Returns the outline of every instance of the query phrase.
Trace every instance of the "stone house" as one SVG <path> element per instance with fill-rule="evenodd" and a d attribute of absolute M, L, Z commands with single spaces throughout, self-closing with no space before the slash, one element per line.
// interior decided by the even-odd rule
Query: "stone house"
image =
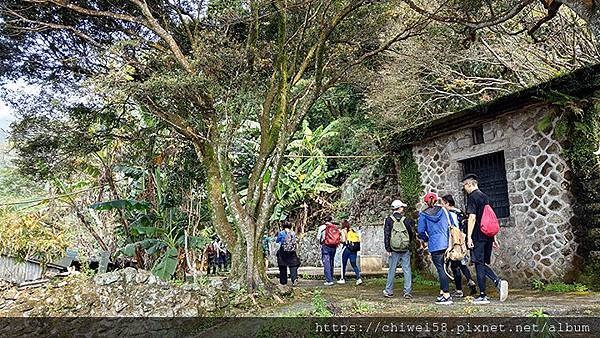
<path fill-rule="evenodd" d="M 441 195 L 451 193 L 464 211 L 466 199 L 460 181 L 465 173 L 476 173 L 479 177 L 480 189 L 488 195 L 501 222 L 501 228 L 498 238 L 502 248 L 495 250 L 492 264 L 503 277 L 518 283 L 528 283 L 535 278 L 547 280 L 569 280 L 581 263 L 580 245 L 585 235 L 578 234 L 571 221 L 575 214 L 573 205 L 578 201 L 572 189 L 574 176 L 554 129 L 555 121 L 550 120 L 552 125 L 544 131 L 538 126 L 556 107 L 546 99 L 548 93 L 557 92 L 580 98 L 587 98 L 600 88 L 600 72 L 597 66 L 587 68 L 522 91 L 500 98 L 489 103 L 446 116 L 410 131 L 407 138 L 420 173 L 424 190 L 436 192 Z"/>

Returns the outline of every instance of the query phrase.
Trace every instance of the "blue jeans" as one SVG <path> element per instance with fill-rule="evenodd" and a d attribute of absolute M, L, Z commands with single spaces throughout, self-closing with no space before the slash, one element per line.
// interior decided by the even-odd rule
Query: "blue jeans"
<path fill-rule="evenodd" d="M 449 293 L 449 279 L 445 272 L 444 267 L 444 261 L 445 249 L 437 251 L 431 253 L 432 260 L 437 270 L 439 278 L 440 284 L 440 289 L 445 293 Z"/>
<path fill-rule="evenodd" d="M 392 252 L 389 258 L 389 269 L 387 279 L 386 289 L 385 289 L 388 294 L 393 294 L 394 280 L 397 266 L 401 258 L 402 267 L 404 278 L 404 293 L 409 295 L 412 291 L 412 287 L 411 258 L 411 253 L 412 252 L 408 251 L 400 253 L 398 252 Z"/>
<path fill-rule="evenodd" d="M 336 250 L 337 249 L 323 244 L 321 248 L 322 254 L 322 261 L 324 269 L 324 275 L 327 282 L 333 282 L 333 277 L 334 261 Z"/>
<path fill-rule="evenodd" d="M 356 252 L 352 252 L 346 247 L 343 248 L 342 257 L 342 264 L 341 279 L 345 279 L 345 274 L 348 261 L 349 260 L 353 268 L 357 280 L 360 279 L 360 270 L 357 264 L 357 254 Z"/>
<path fill-rule="evenodd" d="M 498 289 L 500 282 L 500 280 L 494 272 L 489 266 L 484 263 L 475 262 L 476 273 L 477 277 L 477 281 L 480 291 L 480 295 L 486 295 L 486 277 L 490 279 Z"/>

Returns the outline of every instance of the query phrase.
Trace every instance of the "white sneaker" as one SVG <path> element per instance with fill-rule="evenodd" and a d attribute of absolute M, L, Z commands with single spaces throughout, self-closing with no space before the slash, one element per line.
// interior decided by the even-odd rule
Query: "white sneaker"
<path fill-rule="evenodd" d="M 505 280 L 501 280 L 500 283 L 500 301 L 503 302 L 507 299 L 508 293 L 508 282 Z"/>
<path fill-rule="evenodd" d="M 346 283 L 344 279 L 341 279 L 337 281 L 337 284 L 345 284 Z"/>
<path fill-rule="evenodd" d="M 362 279 L 358 279 L 356 282 L 356 284 L 357 286 L 363 284 L 363 283 Z"/>
<path fill-rule="evenodd" d="M 325 282 L 324 285 L 327 286 L 331 286 L 335 284 L 332 282 Z"/>

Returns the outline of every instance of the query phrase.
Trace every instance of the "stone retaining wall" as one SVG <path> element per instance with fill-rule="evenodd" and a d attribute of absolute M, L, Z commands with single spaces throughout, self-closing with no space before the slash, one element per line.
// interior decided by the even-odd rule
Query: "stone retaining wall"
<path fill-rule="evenodd" d="M 94 276 L 93 280 L 79 277 L 70 277 L 63 280 L 57 280 L 37 288 L 22 290 L 12 287 L 3 290 L 0 299 L 0 316 L 19 317 L 53 317 L 57 316 L 96 317 L 181 317 L 236 315 L 247 306 L 251 306 L 252 302 L 248 295 L 241 292 L 239 285 L 228 284 L 224 279 L 213 278 L 202 283 L 177 285 L 159 279 L 147 271 L 125 268 L 126 269 Z"/>
<path fill-rule="evenodd" d="M 572 206 L 573 198 L 570 192 L 572 174 L 566 161 L 561 155 L 562 147 L 553 137 L 553 132 L 545 133 L 537 130 L 538 123 L 547 113 L 549 108 L 543 104 L 524 108 L 483 124 L 485 144 L 473 145 L 471 128 L 464 128 L 416 145 L 413 150 L 426 191 L 433 191 L 441 194 L 452 193 L 460 206 L 464 208 L 460 180 L 463 174 L 459 161 L 504 150 L 510 205 L 510 217 L 498 236 L 502 248 L 495 251 L 492 264 L 502 276 L 514 282 L 530 283 L 531 279 L 538 278 L 551 281 L 561 280 L 573 269 L 578 245 L 570 223 L 573 213 Z"/>

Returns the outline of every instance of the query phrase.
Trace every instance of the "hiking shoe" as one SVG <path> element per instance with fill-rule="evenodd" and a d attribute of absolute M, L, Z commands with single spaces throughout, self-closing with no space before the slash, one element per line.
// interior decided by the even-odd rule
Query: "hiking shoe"
<path fill-rule="evenodd" d="M 473 300 L 473 304 L 477 304 L 481 305 L 490 304 L 489 298 L 486 296 L 479 296 L 479 297 Z"/>
<path fill-rule="evenodd" d="M 393 297 L 393 293 L 388 293 L 385 289 L 383 292 L 384 297 L 388 298 L 392 298 Z"/>
<path fill-rule="evenodd" d="M 324 285 L 327 286 L 332 286 L 336 283 L 332 282 L 324 282 Z"/>
<path fill-rule="evenodd" d="M 508 293 L 508 282 L 505 280 L 501 280 L 499 290 L 500 288 L 500 301 L 503 302 L 507 299 Z"/>
<path fill-rule="evenodd" d="M 411 300 L 413 299 L 413 296 L 409 293 L 404 293 L 404 296 L 403 294 L 404 299 Z"/>
<path fill-rule="evenodd" d="M 450 296 L 447 298 L 442 295 L 442 296 L 437 298 L 436 300 L 436 304 L 443 305 L 448 305 L 453 304 L 453 301 L 451 296 Z"/>
<path fill-rule="evenodd" d="M 357 286 L 363 284 L 363 283 L 362 279 L 359 278 L 356 282 L 356 284 Z"/>
<path fill-rule="evenodd" d="M 337 281 L 337 284 L 345 284 L 346 283 L 344 279 L 341 279 Z"/>
<path fill-rule="evenodd" d="M 454 298 L 463 298 L 464 296 L 464 294 L 462 290 L 457 290 L 451 294 L 451 297 Z"/>

